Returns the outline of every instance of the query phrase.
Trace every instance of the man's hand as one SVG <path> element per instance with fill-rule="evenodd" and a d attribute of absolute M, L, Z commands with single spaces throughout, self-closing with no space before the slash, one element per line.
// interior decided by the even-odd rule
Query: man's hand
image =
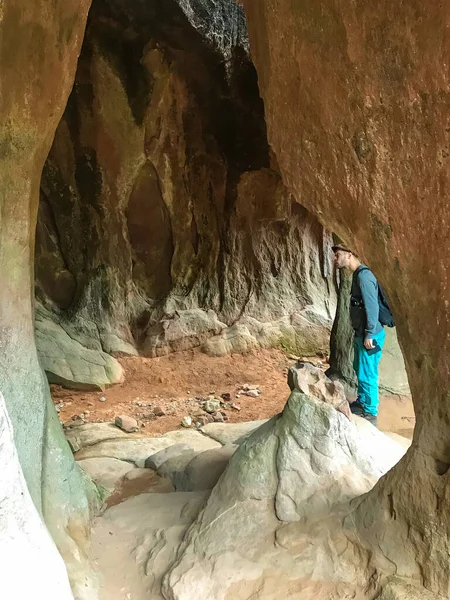
<path fill-rule="evenodd" d="M 364 343 L 364 347 L 368 350 L 373 349 L 375 346 L 373 340 L 374 339 L 369 338 L 365 338 Z"/>

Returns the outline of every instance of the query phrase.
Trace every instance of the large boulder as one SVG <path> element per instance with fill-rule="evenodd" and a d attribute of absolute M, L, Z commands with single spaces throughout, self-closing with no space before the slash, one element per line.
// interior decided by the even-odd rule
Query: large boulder
<path fill-rule="evenodd" d="M 260 427 L 239 447 L 209 498 L 205 507 L 189 530 L 183 543 L 176 563 L 165 578 L 163 592 L 171 600 L 189 600 L 200 592 L 211 600 L 224 600 L 228 598 L 285 598 L 294 588 L 303 600 L 318 598 L 319 591 L 328 598 L 362 597 L 368 573 L 365 568 L 364 550 L 355 543 L 350 543 L 342 527 L 342 518 L 353 510 L 349 502 L 370 490 L 381 476 L 404 455 L 406 448 L 391 439 L 363 420 L 356 425 L 329 403 L 305 395 L 294 389 L 283 412 Z M 273 587 L 274 579 L 280 583 Z"/>

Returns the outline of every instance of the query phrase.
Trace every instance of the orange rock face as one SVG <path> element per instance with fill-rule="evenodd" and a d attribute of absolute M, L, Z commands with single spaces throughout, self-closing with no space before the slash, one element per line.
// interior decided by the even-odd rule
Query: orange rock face
<path fill-rule="evenodd" d="M 67 563 L 74 590 L 84 587 L 86 573 L 80 575 L 78 562 L 83 552 L 74 551 L 74 541 L 67 532 L 80 542 L 85 538 L 89 514 L 85 483 L 73 464 L 73 459 L 53 410 L 47 384 L 44 380 L 36 354 L 33 321 L 33 253 L 40 180 L 43 165 L 51 145 L 55 130 L 64 109 L 72 84 L 90 2 L 86 0 L 36 0 L 6 0 L 1 7 L 0 36 L 1 40 L 0 61 L 1 80 L 0 89 L 0 277 L 2 283 L 0 310 L 0 386 L 14 430 L 15 442 L 19 458 L 33 501 L 44 516 L 46 523 Z"/>
<path fill-rule="evenodd" d="M 416 0 L 404 4 L 352 2 L 324 0 L 319 3 L 293 2 L 289 0 L 245 0 L 252 52 L 265 105 L 269 141 L 277 157 L 283 179 L 295 197 L 352 246 L 373 269 L 391 298 L 418 418 L 413 447 L 404 460 L 377 486 L 360 508 L 358 525 L 364 530 L 371 514 L 370 541 L 382 548 L 377 558 L 384 556 L 397 565 L 397 572 L 424 581 L 426 586 L 447 595 L 450 590 L 450 574 L 445 566 L 450 533 L 449 504 L 445 474 L 450 466 L 450 397 L 449 393 L 450 319 L 450 206 L 448 199 L 450 188 L 449 152 L 450 136 L 450 73 L 447 65 L 450 52 L 450 7 L 444 3 L 425 4 Z"/>

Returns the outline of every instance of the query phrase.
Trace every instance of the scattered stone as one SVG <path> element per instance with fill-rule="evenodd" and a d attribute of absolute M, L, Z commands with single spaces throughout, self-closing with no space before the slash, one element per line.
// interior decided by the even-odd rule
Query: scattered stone
<path fill-rule="evenodd" d="M 212 417 L 208 415 L 200 415 L 195 417 L 196 425 L 197 427 L 201 427 L 213 421 Z"/>
<path fill-rule="evenodd" d="M 204 410 L 209 413 L 212 414 L 217 412 L 220 408 L 220 401 L 215 399 L 210 399 L 205 402 L 204 406 Z"/>
<path fill-rule="evenodd" d="M 337 410 L 341 412 L 351 421 L 349 405 L 347 401 L 342 383 L 339 381 L 332 381 L 318 368 L 308 362 L 299 362 L 288 370 L 288 384 L 291 390 L 298 390 L 311 398 L 314 398 L 332 406 Z"/>
<path fill-rule="evenodd" d="M 255 398 L 259 397 L 260 394 L 258 390 L 252 389 L 251 389 L 245 392 L 246 397 L 247 396 L 250 397 Z"/>
<path fill-rule="evenodd" d="M 190 416 L 186 416 L 182 419 L 181 424 L 184 427 L 191 427 L 192 425 L 192 419 Z"/>
<path fill-rule="evenodd" d="M 221 393 L 221 398 L 226 401 L 230 401 L 231 399 L 231 394 L 227 392 L 222 394 Z"/>
<path fill-rule="evenodd" d="M 132 433 L 138 431 L 139 427 L 137 421 L 133 418 L 125 415 L 115 417 L 115 425 L 127 433 Z"/>
<path fill-rule="evenodd" d="M 231 408 L 237 411 L 240 411 L 241 409 L 242 408 L 238 405 L 234 403 L 232 405 L 231 403 Z"/>
<path fill-rule="evenodd" d="M 251 390 L 255 390 L 259 391 L 259 387 L 256 385 L 245 384 L 242 388 L 243 391 L 246 392 Z"/>
<path fill-rule="evenodd" d="M 153 411 L 155 416 L 158 417 L 164 416 L 167 414 L 161 406 L 156 406 Z"/>
<path fill-rule="evenodd" d="M 102 396 L 99 398 L 100 403 L 101 402 L 105 402 L 106 401 L 106 397 Z"/>
<path fill-rule="evenodd" d="M 216 412 L 212 414 L 212 415 L 214 422 L 217 422 L 222 423 L 225 421 L 224 416 L 221 412 Z"/>

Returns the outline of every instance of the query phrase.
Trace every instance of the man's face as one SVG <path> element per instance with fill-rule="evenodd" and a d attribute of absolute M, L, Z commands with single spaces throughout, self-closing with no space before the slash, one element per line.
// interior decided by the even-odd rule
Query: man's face
<path fill-rule="evenodd" d="M 334 260 L 335 264 L 338 269 L 347 268 L 348 268 L 350 262 L 351 254 L 352 253 L 339 249 L 334 253 Z"/>

